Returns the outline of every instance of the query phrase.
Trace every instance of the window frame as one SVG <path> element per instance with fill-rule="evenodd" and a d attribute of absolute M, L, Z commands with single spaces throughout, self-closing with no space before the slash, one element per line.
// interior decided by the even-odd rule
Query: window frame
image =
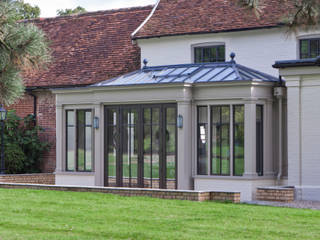
<path fill-rule="evenodd" d="M 210 133 L 208 130 L 208 135 L 210 143 L 209 156 L 210 177 L 211 176 L 231 176 L 231 160 L 232 162 L 231 155 L 231 151 L 232 151 L 231 147 L 233 139 L 230 138 L 231 126 L 231 119 L 230 114 L 232 111 L 233 105 L 224 104 L 226 105 L 220 104 L 222 105 L 211 105 L 210 108 L 210 117 L 209 115 L 210 121 Z M 221 126 L 220 130 L 219 131 L 219 136 L 221 139 L 222 135 L 222 126 L 225 125 L 221 122 L 223 122 L 222 117 L 222 109 L 226 107 L 230 108 L 229 109 L 229 121 L 228 125 L 229 125 L 228 131 L 229 151 L 229 157 L 228 161 L 229 163 L 229 167 L 228 174 L 223 174 L 222 171 L 222 146 L 222 142 L 220 139 L 220 160 L 219 158 L 220 164 L 220 171 L 219 169 L 220 174 L 214 174 L 212 170 L 212 166 L 213 148 L 213 108 L 216 107 L 220 108 L 220 114 L 219 118 Z"/>
<path fill-rule="evenodd" d="M 195 140 L 196 144 L 196 162 L 195 166 L 196 166 L 195 172 L 197 176 L 221 177 L 241 177 L 244 175 L 234 175 L 235 170 L 234 157 L 234 135 L 235 131 L 234 126 L 234 106 L 242 106 L 244 110 L 244 127 L 245 125 L 245 103 L 239 103 L 225 104 L 221 103 L 221 104 L 196 105 L 197 118 L 195 123 L 196 125 L 196 133 L 197 139 Z M 213 116 L 212 111 L 213 107 L 229 107 L 229 129 L 228 133 L 229 141 L 229 174 L 214 174 L 212 172 L 212 158 L 213 154 L 212 147 L 212 118 Z M 208 123 L 208 140 L 207 138 L 208 143 L 207 158 L 207 169 L 206 174 L 200 174 L 199 165 L 199 139 L 200 135 L 199 128 L 200 123 L 199 122 L 199 108 L 206 107 L 208 111 L 207 121 Z M 245 164 L 245 158 L 244 160 L 244 166 Z"/>
<path fill-rule="evenodd" d="M 192 46 L 192 62 L 197 64 L 202 63 L 210 63 L 210 60 L 209 62 L 205 62 L 203 61 L 204 49 L 216 48 L 216 56 L 219 56 L 218 55 L 218 51 L 219 47 L 224 47 L 224 58 L 223 60 L 219 60 L 218 57 L 216 57 L 216 60 L 212 62 L 225 62 L 226 60 L 226 44 L 223 42 L 218 42 L 216 43 L 211 43 L 213 44 L 208 43 L 202 44 L 197 44 Z M 202 61 L 198 62 L 196 62 L 196 50 L 198 49 L 202 49 L 201 53 L 201 57 Z"/>
<path fill-rule="evenodd" d="M 65 112 L 66 116 L 65 127 L 66 127 L 65 131 L 64 131 L 66 135 L 65 136 L 66 141 L 65 144 L 66 151 L 65 158 L 66 158 L 65 163 L 65 168 L 66 172 L 78 172 L 89 173 L 94 172 L 94 165 L 95 167 L 94 160 L 94 129 L 93 125 L 94 117 L 94 109 L 87 108 L 83 109 L 79 108 L 80 109 L 66 109 Z M 84 111 L 84 116 L 86 116 L 86 113 L 89 112 L 91 113 L 91 124 L 87 126 L 86 122 L 84 122 L 84 148 L 86 148 L 86 127 L 91 127 L 91 160 L 92 158 L 91 166 L 91 170 L 86 170 L 86 150 L 84 153 L 84 170 L 79 170 L 78 157 L 78 146 L 79 148 L 78 133 L 79 128 L 78 119 L 78 112 L 80 111 Z M 74 114 L 75 139 L 73 140 L 75 145 L 74 162 L 75 160 L 74 166 L 74 170 L 69 170 L 68 167 L 68 140 L 69 142 L 68 135 L 67 131 L 68 129 L 68 112 L 73 112 Z"/>
<path fill-rule="evenodd" d="M 317 40 L 318 42 L 318 57 L 320 54 L 320 37 L 311 37 L 309 38 L 303 38 L 299 39 L 299 59 L 306 59 L 311 58 L 311 47 L 310 47 L 312 39 L 313 40 Z M 302 58 L 302 41 L 308 41 L 308 57 L 306 58 Z"/>

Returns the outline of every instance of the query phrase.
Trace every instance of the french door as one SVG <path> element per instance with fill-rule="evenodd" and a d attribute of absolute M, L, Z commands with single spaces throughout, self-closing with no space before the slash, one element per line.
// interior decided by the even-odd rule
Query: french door
<path fill-rule="evenodd" d="M 177 138 L 177 127 L 176 129 L 177 110 L 175 104 L 160 104 L 156 105 L 131 105 L 105 106 L 105 186 L 124 187 L 165 188 L 174 189 L 177 187 L 177 158 L 176 154 Z"/>

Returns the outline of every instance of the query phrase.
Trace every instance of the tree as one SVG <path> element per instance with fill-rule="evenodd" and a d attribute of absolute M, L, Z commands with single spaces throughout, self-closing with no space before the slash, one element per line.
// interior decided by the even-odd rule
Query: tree
<path fill-rule="evenodd" d="M 39 7 L 37 6 L 32 6 L 28 3 L 24 3 L 24 1 L 22 0 L 19 0 L 15 2 L 17 2 L 19 9 L 18 7 L 18 12 L 21 16 L 20 19 L 30 19 L 39 18 L 41 12 Z"/>
<path fill-rule="evenodd" d="M 16 18 L 17 20 L 30 19 L 38 18 L 39 17 L 41 12 L 39 7 L 37 6 L 32 6 L 28 3 L 25 3 L 24 0 L 0 0 L 0 2 L 5 2 L 14 4 L 18 14 L 17 13 Z"/>
<path fill-rule="evenodd" d="M 285 22 L 291 29 L 295 29 L 296 27 L 300 27 L 309 28 L 319 24 L 320 22 L 320 0 L 279 0 L 279 4 L 286 4 L 290 9 L 289 13 L 285 17 Z M 263 14 L 263 9 L 262 7 L 264 2 L 269 0 L 238 0 L 241 4 L 250 8 L 255 12 L 258 18 L 260 14 Z"/>
<path fill-rule="evenodd" d="M 87 12 L 86 9 L 80 6 L 77 7 L 73 9 L 63 9 L 65 10 L 61 9 L 57 10 L 57 15 L 59 16 L 74 15 L 85 13 Z"/>
<path fill-rule="evenodd" d="M 0 1 L 0 104 L 9 105 L 13 103 L 24 94 L 24 88 L 22 74 L 32 71 L 38 70 L 50 62 L 51 57 L 50 56 L 49 44 L 44 32 L 30 22 L 26 21 L 16 21 L 20 18 L 19 7 L 19 3 L 16 1 Z"/>

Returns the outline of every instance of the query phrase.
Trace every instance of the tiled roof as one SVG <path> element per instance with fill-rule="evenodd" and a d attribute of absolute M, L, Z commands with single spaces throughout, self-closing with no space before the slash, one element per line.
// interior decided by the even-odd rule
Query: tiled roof
<path fill-rule="evenodd" d="M 150 13 L 152 6 L 142 7 L 88 13 L 76 16 L 72 16 L 42 19 L 32 20 L 36 25 L 43 29 L 51 42 L 53 60 L 48 69 L 35 74 L 28 74 L 24 77 L 26 87 L 38 87 L 82 85 L 86 85 L 94 83 L 126 73 L 136 70 L 140 68 L 140 50 L 137 45 L 133 45 L 130 35 L 144 20 Z"/>
<path fill-rule="evenodd" d="M 174 65 L 151 67 L 144 67 L 144 68 L 128 74 L 98 83 L 93 85 L 94 87 L 121 86 L 157 84 L 186 83 L 196 84 L 201 83 L 227 82 L 230 81 L 253 81 L 276 82 L 279 80 L 272 76 L 241 65 L 233 61 L 229 61 L 231 62 L 219 63 L 186 64 L 178 65 Z"/>
<path fill-rule="evenodd" d="M 258 19 L 255 13 L 247 8 L 243 7 L 238 4 L 238 0 L 161 0 L 150 18 L 132 38 L 136 39 L 189 34 L 208 33 L 234 31 L 272 27 L 280 26 L 288 10 L 288 6 L 282 0 L 265 0 L 262 5 L 260 17 Z"/>

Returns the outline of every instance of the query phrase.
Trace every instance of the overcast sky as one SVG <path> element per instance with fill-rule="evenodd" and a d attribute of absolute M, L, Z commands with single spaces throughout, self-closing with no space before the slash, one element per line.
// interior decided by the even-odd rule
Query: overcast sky
<path fill-rule="evenodd" d="M 142 6 L 151 4 L 155 4 L 156 0 L 25 0 L 26 3 L 30 3 L 32 5 L 38 5 L 41 10 L 41 17 L 52 17 L 56 16 L 57 9 L 74 8 L 78 6 L 82 6 L 88 11 L 94 11 L 111 9 L 135 6 Z"/>

